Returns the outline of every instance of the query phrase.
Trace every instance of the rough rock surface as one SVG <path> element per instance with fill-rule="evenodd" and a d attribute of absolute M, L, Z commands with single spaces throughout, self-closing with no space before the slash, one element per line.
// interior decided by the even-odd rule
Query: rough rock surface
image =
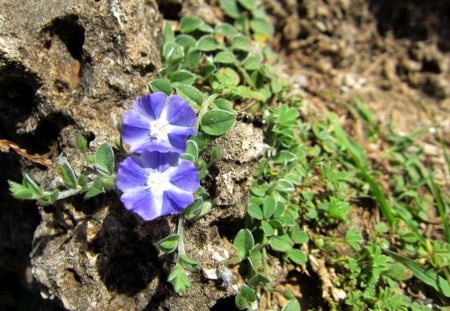
<path fill-rule="evenodd" d="M 178 217 L 166 217 L 145 223 L 136 215 L 125 210 L 114 193 L 88 200 L 76 197 L 45 207 L 38 207 L 39 215 L 34 214 L 23 222 L 27 225 L 25 233 L 14 237 L 16 230 L 9 225 L 1 242 L 1 250 L 11 248 L 15 240 L 21 243 L 29 239 L 34 227 L 40 221 L 34 234 L 31 256 L 33 281 L 41 296 L 55 303 L 46 307 L 73 310 L 204 310 L 234 305 L 233 296 L 242 281 L 230 262 L 234 249 L 230 241 L 234 236 L 239 221 L 245 213 L 252 173 L 263 150 L 262 130 L 254 128 L 249 124 L 238 123 L 229 134 L 216 140 L 214 144 L 222 150 L 223 156 L 211 166 L 209 189 L 215 198 L 213 211 L 195 223 L 185 224 L 185 243 L 187 253 L 200 263 L 201 267 L 190 274 L 191 288 L 185 295 L 175 295 L 166 280 L 174 261 L 173 255 L 160 256 L 154 244 L 163 237 L 175 232 Z M 57 161 L 61 158 L 68 158 L 76 170 L 82 166 L 81 156 L 74 146 L 74 132 L 81 132 L 94 148 L 105 141 L 112 143 L 118 136 L 116 126 L 125 110 L 130 107 L 133 99 L 147 92 L 147 84 L 161 66 L 159 53 L 162 21 L 160 13 L 165 3 L 153 0 L 105 1 L 83 1 L 79 0 L 59 1 L 2 1 L 0 6 L 0 137 L 14 141 L 30 152 Z M 20 180 L 20 171 L 27 171 L 35 179 L 46 186 L 57 186 L 59 182 L 55 172 L 37 167 L 30 163 L 8 156 L 0 167 L 10 172 L 0 180 L 4 186 L 7 179 Z M 27 219 L 26 212 L 18 213 L 8 205 L 8 215 L 2 215 L 2 223 L 15 223 L 10 220 Z M 202 2 L 191 1 L 182 10 L 195 10 L 208 7 Z M 229 282 L 221 279 L 221 270 L 231 274 Z M 21 212 L 25 206 L 15 206 Z M 27 207 L 36 212 L 33 204 Z M 7 264 L 1 261 L 1 270 Z M 28 283 L 31 276 L 28 268 Z"/>

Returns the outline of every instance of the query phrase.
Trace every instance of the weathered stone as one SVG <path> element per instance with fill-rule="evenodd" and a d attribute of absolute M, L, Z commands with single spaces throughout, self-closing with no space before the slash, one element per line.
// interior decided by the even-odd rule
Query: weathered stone
<path fill-rule="evenodd" d="M 119 136 L 116 126 L 125 110 L 130 108 L 133 99 L 147 92 L 147 85 L 161 65 L 160 58 L 162 20 L 155 0 L 105 1 L 87 1 L 73 0 L 63 2 L 54 0 L 45 2 L 20 0 L 0 2 L 0 92 L 5 95 L 0 98 L 1 120 L 0 136 L 14 141 L 31 152 L 56 160 L 67 157 L 76 171 L 83 167 L 82 157 L 74 146 L 74 133 L 80 131 L 87 137 L 94 148 L 105 141 L 113 143 Z M 191 289 L 183 295 L 176 295 L 166 280 L 174 263 L 174 255 L 160 256 L 154 244 L 162 238 L 176 231 L 177 215 L 146 222 L 122 207 L 115 193 L 89 200 L 75 197 L 48 207 L 39 207 L 41 221 L 35 232 L 31 257 L 32 271 L 37 287 L 44 298 L 51 299 L 69 310 L 208 310 L 220 300 L 234 295 L 242 281 L 234 266 L 228 266 L 234 251 L 231 241 L 237 228 L 234 224 L 244 216 L 253 171 L 264 149 L 262 131 L 246 123 L 237 123 L 231 132 L 213 143 L 223 151 L 223 157 L 212 165 L 211 190 L 216 190 L 212 212 L 194 223 L 186 223 L 185 234 L 186 253 L 200 263 L 200 268 L 190 273 Z M 61 184 L 56 173 L 31 167 L 26 169 L 37 181 L 52 188 Z M 184 2 L 181 14 L 204 13 L 207 7 L 203 1 Z M 217 279 L 207 279 L 202 274 L 202 269 L 216 271 Z M 228 277 L 224 280 L 222 270 Z"/>
<path fill-rule="evenodd" d="M 112 143 L 120 136 L 116 128 L 124 111 L 130 107 L 134 98 L 148 92 L 147 84 L 160 66 L 160 57 L 162 20 L 155 0 L 105 1 L 29 1 L 0 1 L 0 123 L 0 137 L 14 141 L 31 152 L 41 154 L 55 161 L 62 156 L 69 158 L 75 169 L 82 165 L 74 146 L 74 133 L 78 131 L 83 133 L 94 147 L 106 141 Z M 135 217 L 120 206 L 116 194 L 102 199 L 87 201 L 77 200 L 61 202 L 51 207 L 39 209 L 42 220 L 35 233 L 31 258 L 33 275 L 43 297 L 58 299 L 67 310 L 142 310 L 158 295 L 170 293 L 165 281 L 166 276 L 161 268 L 153 243 L 167 233 L 169 226 L 163 223 L 161 230 L 150 239 L 134 232 L 138 222 Z M 33 178 L 46 185 L 55 184 L 55 171 L 32 170 Z"/>

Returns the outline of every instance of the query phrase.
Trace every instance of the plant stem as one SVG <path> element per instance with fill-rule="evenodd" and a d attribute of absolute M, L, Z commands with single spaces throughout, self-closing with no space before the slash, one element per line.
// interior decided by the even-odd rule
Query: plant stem
<path fill-rule="evenodd" d="M 183 255 L 187 254 L 186 253 L 184 245 L 184 216 L 180 215 L 178 223 L 177 234 L 179 235 L 178 248 L 178 256 Z"/>

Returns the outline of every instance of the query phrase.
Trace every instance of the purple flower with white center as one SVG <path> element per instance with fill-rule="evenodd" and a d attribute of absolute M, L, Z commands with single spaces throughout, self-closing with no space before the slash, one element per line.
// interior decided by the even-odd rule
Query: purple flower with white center
<path fill-rule="evenodd" d="M 127 158 L 119 164 L 116 185 L 123 193 L 120 199 L 127 209 L 133 211 L 142 217 L 146 221 L 155 219 L 160 216 L 171 214 L 179 214 L 188 206 L 194 202 L 194 198 L 193 194 L 199 187 L 200 183 L 197 169 L 192 162 L 180 159 L 178 153 L 171 152 L 165 153 L 161 153 L 157 151 L 145 151 L 139 156 L 131 156 Z"/>
<path fill-rule="evenodd" d="M 196 131 L 194 127 L 196 120 L 196 114 L 187 101 L 181 97 L 176 95 L 168 96 L 160 91 L 152 94 L 141 97 L 134 101 L 133 106 L 133 110 L 126 112 L 123 118 L 122 137 L 124 142 L 130 146 L 131 152 L 141 153 L 145 150 L 165 152 L 169 152 L 174 151 L 182 154 L 186 149 L 186 143 L 189 135 L 196 135 Z"/>

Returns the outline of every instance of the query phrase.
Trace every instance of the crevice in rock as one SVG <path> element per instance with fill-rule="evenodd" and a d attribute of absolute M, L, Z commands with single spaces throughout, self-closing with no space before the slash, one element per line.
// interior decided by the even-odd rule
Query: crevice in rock
<path fill-rule="evenodd" d="M 34 131 L 30 133 L 26 133 L 19 136 L 20 145 L 24 148 L 30 153 L 35 154 L 43 154 L 49 152 L 53 148 L 57 148 L 56 143 L 60 133 L 62 129 L 75 123 L 70 117 L 65 115 L 61 113 L 52 113 L 41 120 L 37 127 Z"/>
<path fill-rule="evenodd" d="M 78 23 L 78 17 L 75 15 L 69 15 L 64 17 L 60 18 L 54 20 L 51 25 L 47 26 L 43 31 L 49 33 L 51 37 L 56 36 L 63 42 L 71 56 L 82 63 L 84 54 L 83 52 L 83 48 L 85 37 L 85 31 L 83 27 Z M 52 43 L 51 41 L 46 41 L 46 47 L 50 48 Z"/>
<path fill-rule="evenodd" d="M 44 47 L 49 50 L 49 54 L 58 57 L 55 64 L 61 73 L 61 77 L 55 79 L 53 87 L 60 93 L 67 92 L 77 87 L 81 90 L 78 97 L 80 97 L 89 86 L 90 78 L 92 74 L 92 60 L 90 56 L 84 49 L 85 37 L 85 28 L 79 22 L 78 16 L 74 15 L 68 15 L 54 20 L 42 30 L 42 34 L 45 39 L 44 43 Z"/>
<path fill-rule="evenodd" d="M 238 310 L 235 305 L 235 296 L 229 296 L 231 297 L 222 298 L 217 300 L 216 304 L 213 306 L 212 306 L 210 310 L 213 311 L 227 310 L 232 311 Z"/>
<path fill-rule="evenodd" d="M 35 94 L 41 85 L 37 76 L 29 72 L 19 63 L 7 63 L 0 71 L 0 112 L 0 137 L 11 140 L 17 139 L 17 124 L 23 122 L 29 118 L 34 109 L 40 101 L 40 98 Z M 2 60 L 0 57 L 0 65 Z"/>
<path fill-rule="evenodd" d="M 180 13 L 182 9 L 182 4 L 180 1 L 174 0 L 158 0 L 157 2 L 159 10 L 164 17 L 164 19 L 173 20 L 179 20 L 180 18 Z"/>

